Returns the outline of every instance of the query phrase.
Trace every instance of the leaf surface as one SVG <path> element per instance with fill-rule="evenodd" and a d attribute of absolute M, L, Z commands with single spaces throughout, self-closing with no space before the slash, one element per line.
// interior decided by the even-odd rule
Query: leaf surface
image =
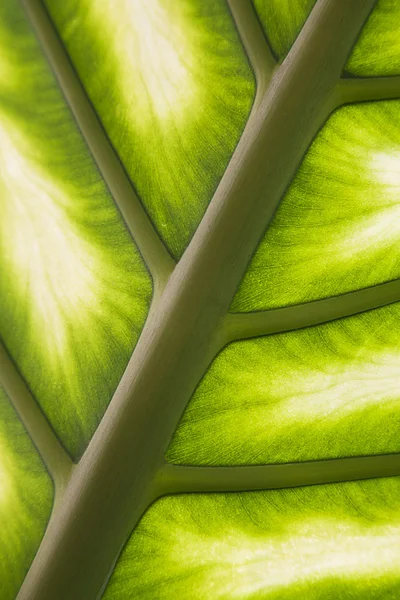
<path fill-rule="evenodd" d="M 273 51 L 279 61 L 283 60 L 294 42 L 315 3 L 315 0 L 252 0 L 259 19 L 262 25 L 264 32 Z"/>
<path fill-rule="evenodd" d="M 245 275 L 231 306 L 232 312 L 246 312 L 285 306 L 337 295 L 400 277 L 400 202 L 400 101 L 394 101 L 357 104 L 344 107 L 333 114 L 312 144 L 293 180 Z"/>
<path fill-rule="evenodd" d="M 400 101 L 395 99 L 397 79 L 356 80 L 356 76 L 398 75 L 398 1 L 380 0 L 367 22 L 368 0 L 297 0 L 25 0 L 26 13 L 15 0 L 5 0 L 0 7 L 0 328 L 4 386 L 29 432 L 29 438 L 4 394 L 0 392 L 0 569 L 8 600 L 13 599 L 37 550 L 20 593 L 21 600 L 90 600 L 104 593 L 105 600 L 266 598 L 288 600 L 397 600 L 400 592 L 400 478 L 382 479 L 399 473 L 399 297 L 393 298 L 400 280 L 388 286 L 371 287 L 399 277 Z M 334 308 L 361 296 L 363 313 L 346 318 Z M 57 503 L 44 540 L 38 549 L 51 509 L 52 486 L 31 439 L 53 477 Z M 202 218 L 223 176 L 223 181 L 196 239 L 179 263 Z M 313 327 L 313 309 L 329 306 L 328 322 Z M 254 328 L 277 317 L 272 336 Z M 231 305 L 232 314 L 226 314 L 240 276 L 259 243 Z M 379 479 L 324 485 L 320 482 L 367 478 Z M 136 346 L 153 299 L 152 273 L 155 297 L 140 343 Z M 370 286 L 365 293 L 335 298 Z M 342 106 L 325 120 L 335 101 Z M 309 14 L 308 31 L 298 37 Z M 118 385 L 110 410 L 103 415 Z"/>
<path fill-rule="evenodd" d="M 346 69 L 350 74 L 363 77 L 374 76 L 393 76 L 400 75 L 400 3 L 396 0 L 378 0 L 377 4 L 364 27 L 347 64 Z"/>
<path fill-rule="evenodd" d="M 53 498 L 53 488 L 51 480 L 40 459 L 34 446 L 1 387 L 0 390 L 0 591 L 1 600 L 14 600 L 42 538 L 51 511 Z"/>
<path fill-rule="evenodd" d="M 194 232 L 219 182 L 241 134 L 252 104 L 255 87 L 252 74 L 225 2 L 221 0 L 156 0 L 114 1 L 68 0 L 62 3 L 47 0 L 46 4 L 91 100 L 139 195 L 164 242 L 175 257 L 181 255 Z"/>
<path fill-rule="evenodd" d="M 400 591 L 400 507 L 399 502 L 400 482 L 397 478 L 372 481 L 273 491 L 236 494 L 186 495 L 163 498 L 149 509 L 124 549 L 104 596 L 104 600 L 127 600 L 131 598 L 155 598 L 162 600 L 178 597 L 187 600 L 229 599 L 334 600 L 341 598 L 380 600 L 395 599 Z"/>
<path fill-rule="evenodd" d="M 11 0 L 6 0 L 0 7 L 1 54 L 0 59 L 0 200 L 2 217 L 0 223 L 0 333 L 11 355 L 60 438 L 75 459 L 81 454 L 92 435 L 115 389 L 131 355 L 147 314 L 152 292 L 151 278 L 81 137 L 21 8 Z"/>
<path fill-rule="evenodd" d="M 278 463 L 400 451 L 399 429 L 400 425 L 400 365 L 399 332 L 400 303 L 316 327 L 232 343 L 219 354 L 198 387 L 179 425 L 167 454 L 168 461 L 177 463 L 217 465 Z"/>

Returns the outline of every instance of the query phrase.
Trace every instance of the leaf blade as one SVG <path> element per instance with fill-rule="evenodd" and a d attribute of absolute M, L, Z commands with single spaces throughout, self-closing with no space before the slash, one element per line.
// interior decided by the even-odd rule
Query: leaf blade
<path fill-rule="evenodd" d="M 2 57 L 3 73 L 10 72 L 0 81 L 0 178 L 2 211 L 0 249 L 2 268 L 0 273 L 1 297 L 0 331 L 8 351 L 64 444 L 75 459 L 80 456 L 94 431 L 115 389 L 130 357 L 146 317 L 152 293 L 151 278 L 81 138 L 21 8 L 10 0 L 1 6 Z M 105 357 L 101 363 L 99 353 Z"/>
<path fill-rule="evenodd" d="M 232 343 L 219 354 L 199 385 L 184 414 L 166 455 L 168 461 L 180 464 L 233 465 L 281 463 L 362 455 L 398 452 L 400 448 L 397 432 L 399 399 L 398 378 L 397 324 L 400 308 L 398 303 L 386 307 L 316 327 Z"/>
<path fill-rule="evenodd" d="M 61 4 L 48 0 L 46 4 L 87 92 L 143 203 L 160 235 L 175 258 L 180 257 L 196 228 L 216 188 L 237 143 L 250 110 L 254 95 L 254 81 L 227 8 L 223 1 L 196 3 L 191 0 L 175 3 L 159 0 L 148 3 L 138 0 L 132 3 L 121 0 L 111 6 L 108 2 L 90 3 L 72 1 Z M 103 64 L 101 71 L 91 68 L 100 58 Z"/>
<path fill-rule="evenodd" d="M 1 595 L 3 600 L 14 600 L 38 548 L 50 515 L 53 499 L 53 488 L 52 483 L 32 443 L 12 407 L 2 388 L 0 388 L 0 567 Z"/>
<path fill-rule="evenodd" d="M 366 597 L 373 599 L 394 598 L 400 586 L 398 567 L 400 526 L 399 521 L 398 478 L 355 483 L 335 484 L 291 490 L 235 494 L 191 495 L 172 496 L 161 499 L 149 509 L 125 548 L 103 596 L 107 600 L 118 600 L 129 597 L 156 597 L 162 600 L 178 595 L 185 599 L 257 599 L 337 598 L 339 593 L 344 598 L 362 599 Z M 377 551 L 381 561 L 375 560 Z"/>

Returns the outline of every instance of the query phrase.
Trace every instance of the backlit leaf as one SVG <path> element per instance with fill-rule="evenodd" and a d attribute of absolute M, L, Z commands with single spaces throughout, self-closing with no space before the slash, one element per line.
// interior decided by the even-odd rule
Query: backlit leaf
<path fill-rule="evenodd" d="M 377 284 L 400 276 L 400 204 L 400 101 L 389 101 L 347 106 L 334 113 L 311 146 L 253 259 L 230 308 L 234 312 L 244 312 L 284 306 L 336 295 Z"/>
<path fill-rule="evenodd" d="M 379 76 L 400 75 L 400 0 L 129 0 L 3 0 L 0 7 L 0 356 L 5 393 L 0 388 L 0 600 L 117 600 L 253 600 L 397 600 L 400 596 L 400 476 L 400 354 L 399 337 L 400 297 L 393 296 L 400 285 L 400 92 L 396 101 L 397 78 Z M 199 224 L 202 229 L 179 261 Z"/>
<path fill-rule="evenodd" d="M 399 332 L 400 304 L 395 304 L 384 308 L 330 323 L 293 332 L 232 343 L 219 354 L 198 387 L 182 419 L 167 454 L 168 461 L 189 464 L 260 464 L 331 458 L 343 456 L 400 452 L 400 363 Z"/>
<path fill-rule="evenodd" d="M 269 43 L 273 51 L 279 60 L 283 60 L 290 49 L 308 16 L 315 3 L 315 0 L 253 0 L 254 6 Z"/>
<path fill-rule="evenodd" d="M 286 490 L 235 494 L 187 495 L 163 498 L 151 507 L 138 526 L 123 552 L 104 595 L 105 600 L 124 600 L 138 598 L 201 600 L 253 599 L 300 600 L 336 600 L 341 597 L 356 600 L 394 600 L 400 592 L 400 480 L 388 479 Z"/>
<path fill-rule="evenodd" d="M 364 27 L 347 64 L 346 69 L 351 74 L 364 77 L 371 76 L 391 76 L 400 75 L 400 2 L 396 0 L 378 0 L 377 4 Z"/>
<path fill-rule="evenodd" d="M 14 600 L 42 538 L 51 511 L 53 496 L 52 483 L 30 439 L 2 389 L 0 387 L 0 594 L 1 600 Z"/>
<path fill-rule="evenodd" d="M 0 333 L 10 353 L 63 442 L 74 457 L 79 456 L 93 433 L 113 393 L 130 357 L 146 316 L 151 296 L 151 281 L 140 256 L 81 138 L 21 8 L 12 0 L 6 0 L 0 7 L 0 203 L 1 209 L 0 232 Z"/>
<path fill-rule="evenodd" d="M 93 104 L 100 117 L 109 137 L 120 156 L 136 188 L 160 235 L 174 256 L 181 255 L 199 222 L 228 163 L 247 119 L 254 95 L 253 77 L 224 0 L 118 0 L 114 1 L 68 0 L 62 2 L 46 0 L 46 4 Z"/>

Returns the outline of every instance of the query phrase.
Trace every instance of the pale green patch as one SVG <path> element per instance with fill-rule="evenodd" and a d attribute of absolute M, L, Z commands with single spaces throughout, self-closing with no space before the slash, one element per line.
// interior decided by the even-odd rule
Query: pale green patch
<path fill-rule="evenodd" d="M 378 152 L 372 155 L 370 164 L 370 168 L 376 172 L 376 179 L 386 186 L 387 186 L 387 194 L 393 194 L 394 197 L 399 197 L 400 185 L 400 148 L 398 147 L 389 148 L 387 152 Z M 399 209 L 399 205 L 393 208 Z"/>
<path fill-rule="evenodd" d="M 387 101 L 348 106 L 337 111 L 328 121 L 311 146 L 256 253 L 251 262 L 232 304 L 231 311 L 244 312 L 285 306 L 336 295 L 377 284 L 400 277 L 400 101 Z"/>
<path fill-rule="evenodd" d="M 399 333 L 400 303 L 377 310 L 308 329 L 232 343 L 218 355 L 199 385 L 179 425 L 167 454 L 170 463 L 221 465 L 278 463 L 400 451 L 399 429 L 400 425 L 400 364 Z"/>
<path fill-rule="evenodd" d="M 400 588 L 399 562 L 400 558 L 400 480 L 388 479 L 277 491 L 206 495 L 187 495 L 163 498 L 148 510 L 123 551 L 104 596 L 105 600 L 125 600 L 136 598 L 165 600 L 176 597 L 189 600 L 265 599 L 294 600 L 380 599 L 395 598 Z"/>
<path fill-rule="evenodd" d="M 41 541 L 51 510 L 53 498 L 53 489 L 51 481 L 29 437 L 0 387 L 0 594 L 1 600 L 14 600 Z"/>
<path fill-rule="evenodd" d="M 116 92 L 124 106 L 132 110 L 136 127 L 143 127 L 146 133 L 153 123 L 154 117 L 160 122 L 170 119 L 172 128 L 176 120 L 186 120 L 188 116 L 186 112 L 200 99 L 195 97 L 202 92 L 192 75 L 193 62 L 197 62 L 189 36 L 185 33 L 186 23 L 177 3 L 171 3 L 167 6 L 160 0 L 119 0 L 117 9 L 107 0 L 101 0 L 90 7 L 91 29 L 101 28 L 102 36 L 113 42 L 115 55 L 125 60 L 115 61 L 117 88 Z M 171 24 L 176 31 L 170 31 Z"/>
<path fill-rule="evenodd" d="M 346 66 L 346 71 L 354 75 L 366 77 L 371 76 L 391 76 L 400 75 L 400 2 L 396 0 L 379 0 L 364 27 Z"/>
<path fill-rule="evenodd" d="M 90 244 L 80 238 L 80 232 L 65 210 L 70 203 L 70 198 L 57 181 L 52 181 L 51 173 L 42 172 L 41 166 L 34 161 L 35 147 L 20 129 L 13 129 L 12 122 L 8 123 L 5 116 L 4 123 L 7 127 L 0 125 L 0 180 L 3 213 L 0 228 L 2 238 L 8 241 L 8 247 L 5 251 L 5 264 L 15 275 L 14 285 L 18 290 L 18 294 L 23 297 L 28 286 L 30 310 L 35 314 L 35 327 L 42 342 L 41 348 L 49 360 L 61 360 L 68 349 L 68 322 L 83 318 L 87 305 L 94 311 L 99 311 L 100 296 L 96 297 L 96 271 L 101 270 L 101 261 Z"/>
<path fill-rule="evenodd" d="M 0 273 L 0 332 L 9 352 L 63 443 L 75 459 L 79 457 L 97 426 L 128 362 L 146 317 L 152 293 L 151 278 L 81 138 L 21 7 L 10 0 L 0 7 L 1 61 L 13 66 L 14 77 L 0 84 L 0 260 L 2 267 Z"/>
<path fill-rule="evenodd" d="M 255 84 L 225 0 L 113 0 L 68 0 L 61 2 L 47 0 L 46 4 L 89 96 L 141 199 L 162 238 L 175 258 L 181 255 L 194 232 L 221 178 L 243 130 L 253 101 Z"/>
<path fill-rule="evenodd" d="M 253 0 L 253 4 L 272 50 L 278 59 L 282 61 L 295 41 L 309 14 L 315 3 L 315 0 Z"/>

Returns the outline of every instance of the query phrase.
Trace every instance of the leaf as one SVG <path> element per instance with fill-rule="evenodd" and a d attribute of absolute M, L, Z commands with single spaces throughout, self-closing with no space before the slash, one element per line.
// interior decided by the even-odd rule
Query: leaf
<path fill-rule="evenodd" d="M 91 100 L 139 195 L 163 240 L 174 257 L 180 257 L 191 238 L 219 182 L 241 134 L 252 104 L 254 93 L 253 77 L 224 0 L 183 0 L 176 2 L 157 0 L 152 2 L 119 0 L 111 3 L 106 0 L 96 2 L 76 0 L 62 3 L 46 0 L 46 4 Z"/>
<path fill-rule="evenodd" d="M 128 598 L 155 598 L 161 600 L 179 597 L 186 600 L 221 599 L 272 599 L 287 600 L 351 598 L 355 600 L 395 598 L 400 588 L 399 562 L 400 544 L 399 479 L 389 479 L 286 490 L 237 494 L 187 495 L 163 498 L 150 508 L 126 546 L 104 595 L 104 600 L 124 600 Z"/>
<path fill-rule="evenodd" d="M 395 101 L 349 105 L 334 113 L 317 137 L 306 155 L 248 269 L 231 306 L 233 312 L 244 312 L 274 308 L 337 295 L 400 277 L 399 247 L 400 231 L 398 226 L 400 215 L 398 199 L 400 191 L 400 178 L 398 166 L 400 158 L 400 103 Z"/>
<path fill-rule="evenodd" d="M 397 63 L 385 43 L 393 34 L 389 15 L 396 5 L 374 0 L 267 1 L 255 0 L 115 0 L 83 1 L 24 0 L 23 5 L 7 0 L 0 6 L 0 201 L 3 207 L 0 228 L 0 383 L 16 413 L 4 412 L 6 478 L 19 493 L 8 496 L 0 553 L 6 547 L 5 575 L 12 598 L 33 559 L 17 600 L 75 600 L 145 598 L 327 598 L 397 598 L 399 589 L 399 563 L 398 321 L 400 286 L 398 267 L 398 221 L 399 77 L 359 78 L 350 68 L 361 51 L 363 69 Z M 55 501 L 48 524 L 52 489 L 39 455 L 54 483 Z"/>
<path fill-rule="evenodd" d="M 2 600 L 14 600 L 41 541 L 52 508 L 53 490 L 51 481 L 32 443 L 0 386 L 0 575 Z"/>
<path fill-rule="evenodd" d="M 290 49 L 315 3 L 315 0 L 252 0 L 267 38 L 272 49 L 279 60 L 282 61 Z"/>
<path fill-rule="evenodd" d="M 400 357 L 397 325 L 400 314 L 400 303 L 384 308 L 319 326 L 273 336 L 260 337 L 231 344 L 219 354 L 198 387 L 180 423 L 167 453 L 167 459 L 173 463 L 214 465 L 263 464 L 334 458 L 344 456 L 380 454 L 400 451 L 399 428 L 399 399 Z"/>
<path fill-rule="evenodd" d="M 151 280 L 144 264 L 82 139 L 22 11 L 12 0 L 6 0 L 0 8 L 1 53 L 0 64 L 0 190 L 1 197 L 0 250 L 1 271 L 0 276 L 0 333 L 11 355 L 59 436 L 74 458 L 80 456 L 95 430 L 127 364 L 146 317 L 151 297 Z"/>
<path fill-rule="evenodd" d="M 350 74 L 363 77 L 374 76 L 387 76 L 400 75 L 400 3 L 396 0 L 378 0 L 376 7 L 372 12 L 358 40 L 347 64 L 346 69 Z"/>

